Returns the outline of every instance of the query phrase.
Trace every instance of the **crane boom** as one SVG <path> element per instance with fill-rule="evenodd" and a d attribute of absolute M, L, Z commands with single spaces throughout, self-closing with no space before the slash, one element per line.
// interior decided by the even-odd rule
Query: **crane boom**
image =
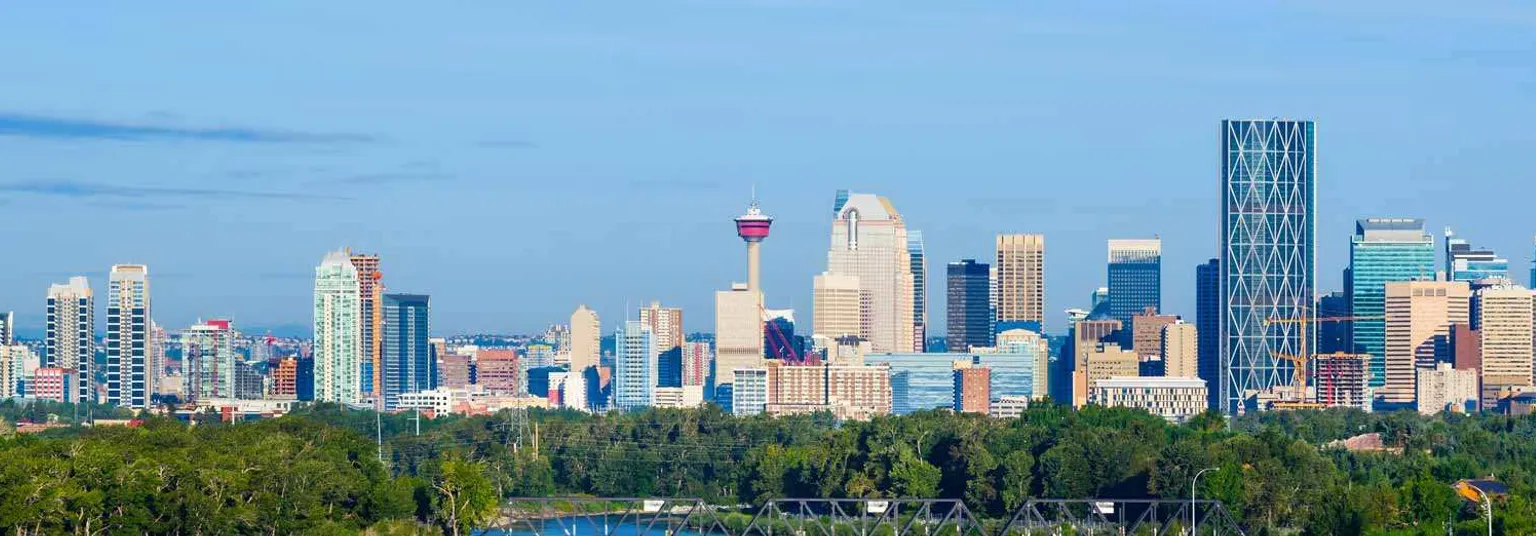
<path fill-rule="evenodd" d="M 1292 385 L 1297 397 L 1304 397 L 1307 381 L 1308 363 L 1313 358 L 1308 348 L 1308 338 L 1306 332 L 1306 326 L 1313 323 L 1353 322 L 1363 320 L 1385 320 L 1384 316 L 1377 315 L 1341 316 L 1315 317 L 1303 315 L 1295 318 L 1268 318 L 1262 323 L 1266 328 L 1272 325 L 1298 325 L 1300 344 L 1300 354 L 1272 353 L 1273 357 L 1291 362 L 1294 368 Z"/>

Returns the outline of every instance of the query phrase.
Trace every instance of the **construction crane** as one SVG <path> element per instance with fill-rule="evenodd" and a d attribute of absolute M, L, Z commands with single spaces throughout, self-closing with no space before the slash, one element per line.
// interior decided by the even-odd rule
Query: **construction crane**
<path fill-rule="evenodd" d="M 772 321 L 776 318 L 770 318 L 768 310 L 759 304 L 759 311 L 766 327 L 765 334 L 771 337 L 771 342 L 777 343 L 780 347 L 786 350 L 787 354 L 782 361 L 788 364 L 815 364 L 810 362 L 809 356 L 802 356 L 779 327 L 777 323 Z"/>
<path fill-rule="evenodd" d="M 1375 315 L 1369 316 L 1343 316 L 1313 317 L 1304 315 L 1294 318 L 1269 318 L 1264 321 L 1264 327 L 1279 324 L 1293 324 L 1298 325 L 1298 334 L 1300 342 L 1299 354 L 1272 353 L 1273 357 L 1291 362 L 1294 366 L 1292 386 L 1298 399 L 1305 398 L 1308 364 L 1313 356 L 1309 352 L 1306 328 L 1309 324 L 1329 322 L 1353 322 L 1363 320 L 1385 320 L 1384 316 Z"/>

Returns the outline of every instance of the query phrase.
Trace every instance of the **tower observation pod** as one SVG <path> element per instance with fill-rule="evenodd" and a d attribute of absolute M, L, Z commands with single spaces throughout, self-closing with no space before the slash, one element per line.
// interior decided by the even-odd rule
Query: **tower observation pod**
<path fill-rule="evenodd" d="M 748 290 L 760 292 L 760 243 L 768 237 L 773 219 L 762 213 L 754 197 L 746 213 L 734 219 L 738 236 L 746 242 L 748 254 Z"/>

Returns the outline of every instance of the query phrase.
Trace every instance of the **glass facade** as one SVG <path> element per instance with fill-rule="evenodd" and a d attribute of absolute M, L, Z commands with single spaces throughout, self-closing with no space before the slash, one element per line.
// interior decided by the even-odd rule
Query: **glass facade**
<path fill-rule="evenodd" d="M 1196 317 L 1197 341 L 1197 374 L 1209 386 L 1219 385 L 1220 376 L 1221 338 L 1220 324 L 1222 315 L 1220 289 L 1221 273 L 1220 260 L 1212 259 L 1196 267 L 1196 292 L 1197 306 Z M 1218 405 L 1217 396 L 1220 392 L 1216 389 L 1207 389 L 1208 407 L 1215 409 Z"/>
<path fill-rule="evenodd" d="M 1150 307 L 1155 311 L 1161 311 L 1161 268 L 1160 239 L 1146 240 L 1110 240 L 1107 270 L 1109 316 L 1129 326 L 1133 317 Z"/>
<path fill-rule="evenodd" d="M 947 342 L 948 348 L 964 351 L 973 346 L 992 346 L 989 265 L 969 259 L 947 264 L 946 302 Z"/>
<path fill-rule="evenodd" d="M 383 370 L 382 386 L 385 410 L 398 409 L 400 395 L 434 389 L 437 385 L 436 361 L 433 357 L 429 336 L 430 326 L 430 298 L 426 295 L 402 294 L 384 294 L 383 299 L 383 313 L 381 361 Z"/>
<path fill-rule="evenodd" d="M 1424 232 L 1423 221 L 1419 219 L 1375 218 L 1358 221 L 1355 235 L 1351 239 L 1349 280 L 1351 312 L 1357 319 L 1351 323 L 1352 353 L 1369 355 L 1369 387 L 1382 387 L 1385 381 L 1384 343 L 1385 339 L 1385 284 L 1392 281 L 1434 280 L 1435 270 L 1433 237 Z"/>
<path fill-rule="evenodd" d="M 891 373 L 892 399 L 892 412 L 897 415 L 904 415 L 929 409 L 948 408 L 953 406 L 953 363 L 958 360 L 972 361 L 973 357 L 968 353 L 879 353 L 866 355 L 865 360 L 866 365 L 889 365 Z"/>
<path fill-rule="evenodd" d="M 927 317 L 926 310 L 926 264 L 924 243 L 921 231 L 911 230 L 908 234 L 908 252 L 913 279 L 913 295 L 914 351 L 927 351 L 926 342 L 927 336 L 926 323 Z"/>
<path fill-rule="evenodd" d="M 1300 354 L 1300 326 L 1296 324 L 1266 325 L 1267 319 L 1301 319 L 1313 303 L 1315 260 L 1316 137 L 1313 121 L 1267 120 L 1224 120 L 1221 124 L 1221 156 L 1220 194 L 1222 198 L 1220 304 L 1222 317 L 1220 323 L 1221 346 L 1219 396 L 1223 411 L 1235 414 L 1251 396 L 1289 383 L 1294 372 L 1289 362 L 1273 357 L 1277 353 Z"/>
<path fill-rule="evenodd" d="M 1509 279 L 1509 260 L 1500 257 L 1492 250 L 1475 248 L 1465 239 L 1455 237 L 1452 230 L 1446 228 L 1445 241 L 1445 273 L 1449 280 L 1474 282 L 1485 279 Z"/>
<path fill-rule="evenodd" d="M 635 410 L 653 406 L 654 391 L 658 380 L 658 357 L 651 327 L 640 321 L 627 321 L 615 336 L 615 369 L 613 383 L 613 407 L 622 410 Z"/>

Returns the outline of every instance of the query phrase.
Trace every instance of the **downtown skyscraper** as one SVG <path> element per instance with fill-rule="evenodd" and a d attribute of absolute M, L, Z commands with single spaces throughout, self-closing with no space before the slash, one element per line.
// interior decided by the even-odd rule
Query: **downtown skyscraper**
<path fill-rule="evenodd" d="M 1222 411 L 1235 414 L 1249 397 L 1289 383 L 1294 370 L 1289 362 L 1274 357 L 1274 353 L 1302 354 L 1301 324 L 1314 300 L 1316 180 L 1315 126 L 1312 121 L 1272 120 L 1222 120 L 1221 129 L 1220 197 L 1222 201 L 1220 244 L 1221 345 L 1219 399 Z M 1270 319 L 1295 322 L 1268 325 Z"/>
<path fill-rule="evenodd" d="M 925 248 L 921 231 L 911 229 L 908 234 L 908 252 L 910 260 L 910 267 L 913 278 L 913 309 L 914 339 L 915 343 L 912 352 L 926 352 L 927 324 L 927 302 L 926 298 L 927 290 L 927 270 Z"/>
<path fill-rule="evenodd" d="M 653 406 L 654 395 L 658 380 L 657 341 L 650 326 L 643 321 L 625 321 L 615 335 L 615 367 L 613 383 L 613 406 L 620 410 L 635 410 Z"/>
<path fill-rule="evenodd" d="M 150 322 L 150 296 L 147 266 L 142 265 L 114 265 L 109 272 L 106 336 L 106 404 L 138 409 L 149 408 L 154 389 L 154 376 L 149 366 Z"/>
<path fill-rule="evenodd" d="M 1044 277 L 1045 255 L 1045 237 L 1038 234 L 1005 234 L 996 236 L 994 269 L 996 273 L 993 291 L 996 295 L 995 323 L 994 329 L 998 332 L 1021 328 L 1043 334 L 1045 318 L 1045 286 Z"/>
<path fill-rule="evenodd" d="M 315 401 L 354 404 L 361 400 L 361 358 L 363 354 L 362 324 L 365 320 L 361 302 L 358 270 L 346 250 L 337 250 L 327 254 L 315 270 L 313 332 L 313 395 Z"/>
<path fill-rule="evenodd" d="M 1109 307 L 1110 317 L 1121 321 L 1123 325 L 1130 325 L 1134 316 L 1141 314 L 1148 308 L 1161 313 L 1161 239 L 1117 239 L 1108 241 L 1107 277 L 1109 293 Z"/>
<path fill-rule="evenodd" d="M 1388 282 L 1435 280 L 1434 246 L 1433 237 L 1425 232 L 1422 220 L 1402 218 L 1372 218 L 1357 221 L 1355 235 L 1351 238 L 1349 280 L 1351 314 L 1355 316 L 1351 331 L 1352 353 L 1369 355 L 1369 387 L 1385 386 L 1385 287 Z"/>
<path fill-rule="evenodd" d="M 916 284 L 909 244 L 909 236 L 904 219 L 888 199 L 872 194 L 839 192 L 832 228 L 827 268 L 829 274 L 857 277 L 859 291 L 868 298 L 869 332 L 866 336 L 874 352 L 906 352 L 918 347 L 914 298 Z"/>
<path fill-rule="evenodd" d="M 1465 238 L 1456 237 L 1452 229 L 1448 227 L 1445 231 L 1444 256 L 1444 270 L 1446 278 L 1451 281 L 1460 281 L 1475 282 L 1487 279 L 1508 279 L 1510 276 L 1508 259 L 1499 257 L 1493 250 L 1473 247 Z"/>
<path fill-rule="evenodd" d="M 947 343 L 951 352 L 967 352 L 972 347 L 993 347 L 993 335 L 990 302 L 990 266 L 968 258 L 947 264 L 946 299 Z"/>
<path fill-rule="evenodd" d="M 1221 260 L 1213 258 L 1197 266 L 1196 273 L 1196 312 L 1198 376 L 1207 382 L 1209 407 L 1214 410 L 1219 407 L 1218 399 L 1220 392 L 1215 387 L 1221 385 L 1222 374 L 1221 325 L 1223 314 L 1221 295 Z"/>
<path fill-rule="evenodd" d="M 381 299 L 383 313 L 381 359 L 383 381 L 382 391 L 374 395 L 383 397 L 383 406 L 386 411 L 398 409 L 400 395 L 433 389 L 437 386 L 436 361 L 430 342 L 430 296 L 422 294 L 383 294 Z"/>
<path fill-rule="evenodd" d="M 95 371 L 94 302 L 93 292 L 86 277 L 71 277 L 66 284 L 54 284 L 47 290 L 45 352 L 42 361 L 44 367 L 62 369 L 68 372 L 65 377 L 75 382 L 75 386 L 65 388 L 63 393 L 72 394 L 79 402 L 91 402 L 96 400 L 93 387 Z"/>
<path fill-rule="evenodd" d="M 383 303 L 381 297 L 384 290 L 380 268 L 380 257 L 376 255 L 354 253 L 349 248 L 347 252 L 350 261 L 357 270 L 361 316 L 359 321 L 360 339 L 359 348 L 361 353 L 359 360 L 361 384 L 360 392 L 364 394 L 376 394 L 381 388 L 383 379 L 381 358 L 382 342 Z"/>

